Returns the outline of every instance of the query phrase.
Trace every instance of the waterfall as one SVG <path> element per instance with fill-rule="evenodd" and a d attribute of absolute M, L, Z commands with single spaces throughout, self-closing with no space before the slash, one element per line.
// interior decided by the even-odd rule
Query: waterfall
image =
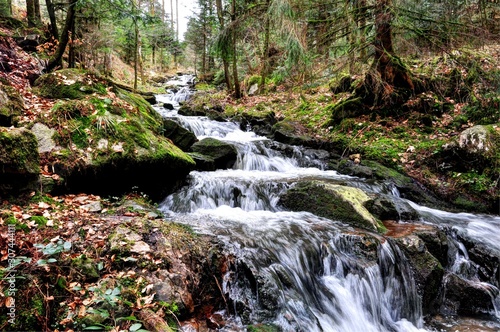
<path fill-rule="evenodd" d="M 464 245 L 454 233 L 482 242 L 500 252 L 500 218 L 467 214 L 453 214 L 423 207 L 400 198 L 397 188 L 391 184 L 368 181 L 327 170 L 321 156 L 324 152 L 283 145 L 250 132 L 242 131 L 237 123 L 213 121 L 206 117 L 187 117 L 178 114 L 179 101 L 185 100 L 190 92 L 186 85 L 184 89 L 157 97 L 158 101 L 171 103 L 176 108 L 170 111 L 156 105 L 159 114 L 174 120 L 195 134 L 198 138 L 213 137 L 231 144 L 237 149 L 237 159 L 232 169 L 205 172 L 195 171 L 191 172 L 186 186 L 166 198 L 159 207 L 167 217 L 188 224 L 199 233 L 216 236 L 223 245 L 231 265 L 223 281 L 222 288 L 241 324 L 271 323 L 286 331 L 326 331 L 331 332 L 358 331 L 423 331 L 427 329 L 423 319 L 422 301 L 406 256 L 391 239 L 365 231 L 354 229 L 339 220 L 329 220 L 310 213 L 285 211 L 278 204 L 280 196 L 299 180 L 318 180 L 355 187 L 370 193 L 381 193 L 412 207 L 421 215 L 422 222 L 437 225 L 449 225 L 451 272 L 471 280 L 477 277 L 478 266 L 470 258 Z M 499 288 L 493 281 L 483 287 Z M 499 299 L 492 296 L 495 303 L 500 303 Z"/>

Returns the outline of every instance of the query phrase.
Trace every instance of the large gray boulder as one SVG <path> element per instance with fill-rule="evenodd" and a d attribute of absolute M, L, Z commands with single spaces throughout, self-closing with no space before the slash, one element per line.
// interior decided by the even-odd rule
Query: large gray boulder
<path fill-rule="evenodd" d="M 232 168 L 237 158 L 237 150 L 233 145 L 213 138 L 206 138 L 192 145 L 191 149 L 193 153 L 189 155 L 196 161 L 198 169 L 206 170 L 225 169 Z"/>

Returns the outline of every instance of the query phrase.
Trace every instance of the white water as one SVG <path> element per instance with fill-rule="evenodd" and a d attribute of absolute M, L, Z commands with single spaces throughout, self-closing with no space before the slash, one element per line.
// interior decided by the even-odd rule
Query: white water
<path fill-rule="evenodd" d="M 233 269 L 225 276 L 223 289 L 244 317 L 239 317 L 246 323 L 272 322 L 286 331 L 353 331 L 424 331 L 421 300 L 403 254 L 386 239 L 376 235 L 361 235 L 338 220 L 328 220 L 309 213 L 284 211 L 278 204 L 280 195 L 294 183 L 302 179 L 319 179 L 352 186 L 371 192 L 399 195 L 395 186 L 373 183 L 325 170 L 319 153 L 280 145 L 252 133 L 242 131 L 236 123 L 212 121 L 206 117 L 182 117 L 175 110 L 171 111 L 156 107 L 160 113 L 177 121 L 200 138 L 213 137 L 233 144 L 238 149 L 238 158 L 233 169 L 208 172 L 191 172 L 188 185 L 165 199 L 161 206 L 166 215 L 189 224 L 199 232 L 216 236 L 225 244 L 227 253 L 235 257 Z M 496 250 L 500 250 L 500 218 L 467 214 L 452 214 L 419 206 L 408 201 L 422 216 L 422 221 L 435 224 L 446 223 L 470 238 L 484 242 Z M 468 257 L 467 251 L 458 240 L 452 269 L 468 278 L 476 277 L 477 269 Z M 373 257 L 359 257 L 355 247 L 364 241 L 363 236 L 368 236 L 375 246 Z M 178 94 L 158 96 L 159 101 L 178 105 Z"/>

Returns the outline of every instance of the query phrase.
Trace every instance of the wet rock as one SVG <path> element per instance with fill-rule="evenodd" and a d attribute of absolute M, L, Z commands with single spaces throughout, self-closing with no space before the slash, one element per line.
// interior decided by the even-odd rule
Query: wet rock
<path fill-rule="evenodd" d="M 371 167 L 365 166 L 359 164 L 359 160 L 356 164 L 355 160 L 357 159 L 351 160 L 344 159 L 340 161 L 337 169 L 340 173 L 348 175 L 355 176 L 363 178 L 367 178 L 369 179 L 373 177 L 373 171 Z"/>
<path fill-rule="evenodd" d="M 326 218 L 347 223 L 353 226 L 373 230 L 378 230 L 382 231 L 386 228 L 362 205 L 370 198 L 361 190 L 356 188 L 319 182 L 320 181 L 307 181 L 300 182 L 285 193 L 280 199 L 280 204 L 293 211 L 307 211 Z"/>
<path fill-rule="evenodd" d="M 376 217 L 381 220 L 391 220 L 406 221 L 417 220 L 419 219 L 419 215 L 409 204 L 404 201 L 399 199 L 397 200 L 390 196 L 380 194 L 372 195 L 373 198 L 369 200 L 365 203 L 365 206 L 371 214 L 372 213 Z"/>
<path fill-rule="evenodd" d="M 438 300 L 438 295 L 440 291 L 442 283 L 442 279 L 444 274 L 444 270 L 437 258 L 436 258 L 428 251 L 424 241 L 414 234 L 402 237 L 396 239 L 396 242 L 403 251 L 408 259 L 414 273 L 415 281 L 422 298 L 423 308 L 424 314 L 435 313 L 439 305 Z"/>
<path fill-rule="evenodd" d="M 175 109 L 173 105 L 170 103 L 165 103 L 164 102 L 163 107 L 168 110 L 173 110 Z"/>
<path fill-rule="evenodd" d="M 306 135 L 306 131 L 304 127 L 300 124 L 293 121 L 285 120 L 277 123 L 272 127 L 273 138 L 277 141 L 283 143 L 293 145 L 299 145 L 310 146 L 315 145 L 310 142 L 313 141 L 310 137 Z"/>
<path fill-rule="evenodd" d="M 23 128 L 6 128 L 0 127 L 0 197 L 11 195 L 15 195 L 36 189 L 38 184 L 40 171 L 39 166 L 40 164 L 36 138 L 31 131 Z"/>
<path fill-rule="evenodd" d="M 188 151 L 191 146 L 198 140 L 194 134 L 188 130 L 184 128 L 176 122 L 168 119 L 163 119 L 163 126 L 164 130 L 163 135 L 173 141 L 175 145 L 182 149 L 184 151 Z"/>
<path fill-rule="evenodd" d="M 212 138 L 206 138 L 200 141 L 199 141 L 192 145 L 191 150 L 201 156 L 205 158 L 205 162 L 202 164 L 210 165 L 210 161 L 213 160 L 213 167 L 216 169 L 227 169 L 232 167 L 236 161 L 237 156 L 237 152 L 235 147 L 228 143 Z"/>
<path fill-rule="evenodd" d="M 377 162 L 369 160 L 362 160 L 361 165 L 369 166 L 372 170 L 374 179 L 382 180 L 388 183 L 392 183 L 398 190 L 402 198 L 406 198 L 419 204 L 438 208 L 442 208 L 446 203 L 436 198 L 434 194 L 428 190 L 421 184 L 411 178 L 381 164 Z"/>
<path fill-rule="evenodd" d="M 269 112 L 262 114 L 255 114 L 245 113 L 240 116 L 236 119 L 240 122 L 240 128 L 245 131 L 250 129 L 257 134 L 262 136 L 271 137 L 273 132 L 273 127 L 277 122 L 274 112 Z"/>
<path fill-rule="evenodd" d="M 444 294 L 444 300 L 440 310 L 443 315 L 474 315 L 488 313 L 494 310 L 492 302 L 492 298 L 498 296 L 498 291 L 499 290 L 485 284 L 463 279 L 455 274 L 451 274 L 445 277 Z"/>

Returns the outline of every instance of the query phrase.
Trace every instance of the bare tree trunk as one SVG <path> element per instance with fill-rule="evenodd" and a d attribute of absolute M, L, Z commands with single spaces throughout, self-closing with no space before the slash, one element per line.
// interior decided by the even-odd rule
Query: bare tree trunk
<path fill-rule="evenodd" d="M 36 25 L 35 6 L 35 0 L 26 0 L 26 12 L 28 24 L 28 27 L 35 27 Z"/>
<path fill-rule="evenodd" d="M 62 59 L 67 45 L 69 41 L 69 36 L 71 28 L 75 19 L 75 9 L 76 1 L 69 3 L 66 16 L 65 25 L 60 38 L 58 47 L 53 57 L 49 61 L 47 67 L 47 71 L 51 71 L 62 64 Z"/>
<path fill-rule="evenodd" d="M 270 20 L 268 12 L 270 4 L 270 0 L 266 0 L 266 7 L 265 24 L 265 28 L 264 45 L 262 57 L 262 64 L 261 79 L 259 85 L 259 92 L 262 93 L 264 92 L 265 82 L 268 74 L 269 68 L 269 49 L 270 27 Z"/>
<path fill-rule="evenodd" d="M 225 81 L 228 90 L 231 90 L 231 82 L 230 78 L 229 69 L 228 57 L 226 52 L 225 51 L 222 55 L 222 59 L 224 71 Z M 216 0 L 216 9 L 220 27 L 222 29 L 224 29 L 224 19 L 222 9 L 222 1 L 220 0 Z"/>
<path fill-rule="evenodd" d="M 46 1 L 46 5 L 50 21 L 50 29 L 51 33 L 54 38 L 55 39 L 59 39 L 59 35 L 58 30 L 56 18 L 54 5 L 52 1 L 53 0 L 44 0 Z"/>
<path fill-rule="evenodd" d="M 236 33 L 236 29 L 234 25 L 233 23 L 232 40 L 232 44 L 233 62 L 233 70 L 234 88 L 235 98 L 239 99 L 242 96 L 241 93 L 238 75 L 237 64 L 237 50 L 236 43 L 237 45 Z M 236 22 L 236 0 L 232 0 L 231 15 L 231 19 L 232 23 Z"/>

